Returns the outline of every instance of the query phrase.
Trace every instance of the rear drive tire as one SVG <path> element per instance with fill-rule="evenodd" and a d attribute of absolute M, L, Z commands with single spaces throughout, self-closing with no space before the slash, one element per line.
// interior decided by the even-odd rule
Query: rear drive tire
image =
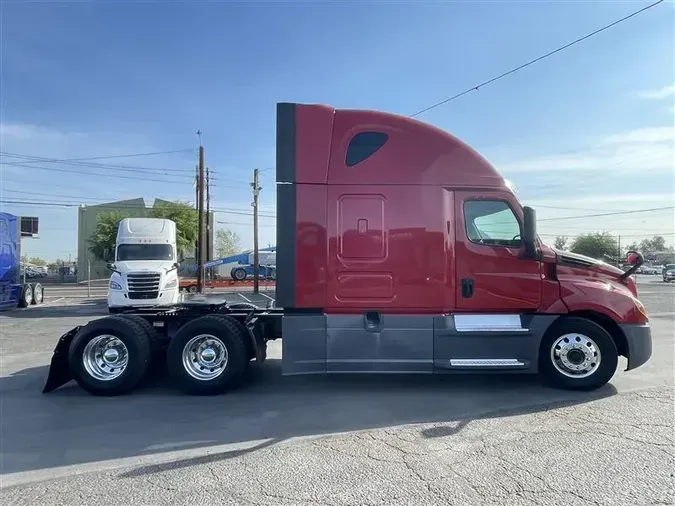
<path fill-rule="evenodd" d="M 191 294 L 195 294 L 198 292 L 198 288 L 197 285 L 190 285 L 187 289 L 187 291 Z"/>
<path fill-rule="evenodd" d="M 32 304 L 37 305 L 41 304 L 43 302 L 44 296 L 44 288 L 40 283 L 36 283 L 33 288 L 33 297 Z"/>
<path fill-rule="evenodd" d="M 242 268 L 236 268 L 231 271 L 231 277 L 236 280 L 238 281 L 242 281 L 246 279 L 247 275 L 246 270 Z"/>
<path fill-rule="evenodd" d="M 189 395 L 216 395 L 238 386 L 245 374 L 249 361 L 246 343 L 248 336 L 246 329 L 234 318 L 222 315 L 207 315 L 192 321 L 181 327 L 171 341 L 167 351 L 167 366 L 171 379 L 179 390 Z"/>
<path fill-rule="evenodd" d="M 33 302 L 33 285 L 27 283 L 23 286 L 18 304 L 18 307 L 23 308 L 29 307 Z"/>
<path fill-rule="evenodd" d="M 115 396 L 129 393 L 144 379 L 149 368 L 151 355 L 151 342 L 145 328 L 138 322 L 126 316 L 109 316 L 101 319 L 92 321 L 82 328 L 75 336 L 69 350 L 69 364 L 72 375 L 79 386 L 93 395 L 104 396 Z"/>
<path fill-rule="evenodd" d="M 613 339 L 601 326 L 587 319 L 578 317 L 561 317 L 547 332 L 542 341 L 539 353 L 539 370 L 547 381 L 554 387 L 569 390 L 588 391 L 597 389 L 605 385 L 615 374 L 618 363 L 618 351 Z"/>

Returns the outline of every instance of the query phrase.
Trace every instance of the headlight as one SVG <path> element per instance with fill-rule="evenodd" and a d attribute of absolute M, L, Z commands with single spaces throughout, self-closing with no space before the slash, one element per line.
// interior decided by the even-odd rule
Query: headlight
<path fill-rule="evenodd" d="M 110 280 L 109 284 L 109 288 L 112 290 L 122 290 L 122 288 L 121 284 L 116 281 L 112 280 Z"/>
<path fill-rule="evenodd" d="M 178 285 L 178 280 L 177 278 L 173 278 L 166 283 L 165 288 L 165 289 L 169 289 L 174 288 Z"/>

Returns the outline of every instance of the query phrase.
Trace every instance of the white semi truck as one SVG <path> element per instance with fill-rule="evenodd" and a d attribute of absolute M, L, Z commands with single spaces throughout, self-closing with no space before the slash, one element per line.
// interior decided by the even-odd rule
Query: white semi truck
<path fill-rule="evenodd" d="M 116 313 L 129 308 L 177 304 L 180 300 L 176 238 L 176 224 L 172 220 L 153 218 L 125 218 L 119 222 L 115 248 L 114 263 L 108 265 L 112 273 L 109 283 L 108 305 L 110 313 Z"/>

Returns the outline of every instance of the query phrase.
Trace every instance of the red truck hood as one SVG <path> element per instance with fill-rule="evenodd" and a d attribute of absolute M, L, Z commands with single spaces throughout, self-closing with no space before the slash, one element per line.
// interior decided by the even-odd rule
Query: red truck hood
<path fill-rule="evenodd" d="M 624 273 L 621 269 L 601 261 L 582 255 L 552 248 L 556 255 L 558 264 L 578 268 L 585 268 L 604 275 L 613 280 L 618 280 Z"/>

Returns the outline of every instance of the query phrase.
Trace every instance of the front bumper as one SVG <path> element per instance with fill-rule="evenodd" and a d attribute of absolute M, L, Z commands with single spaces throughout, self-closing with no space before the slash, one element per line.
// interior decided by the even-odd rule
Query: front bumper
<path fill-rule="evenodd" d="M 180 291 L 176 288 L 160 291 L 158 297 L 154 299 L 129 299 L 126 290 L 110 290 L 108 296 L 108 307 L 144 307 L 162 305 L 170 305 L 180 302 Z"/>
<path fill-rule="evenodd" d="M 620 326 L 626 338 L 627 344 L 627 354 L 628 364 L 626 371 L 632 370 L 646 363 L 650 358 L 652 354 L 652 343 L 651 328 L 649 324 L 622 324 Z"/>

